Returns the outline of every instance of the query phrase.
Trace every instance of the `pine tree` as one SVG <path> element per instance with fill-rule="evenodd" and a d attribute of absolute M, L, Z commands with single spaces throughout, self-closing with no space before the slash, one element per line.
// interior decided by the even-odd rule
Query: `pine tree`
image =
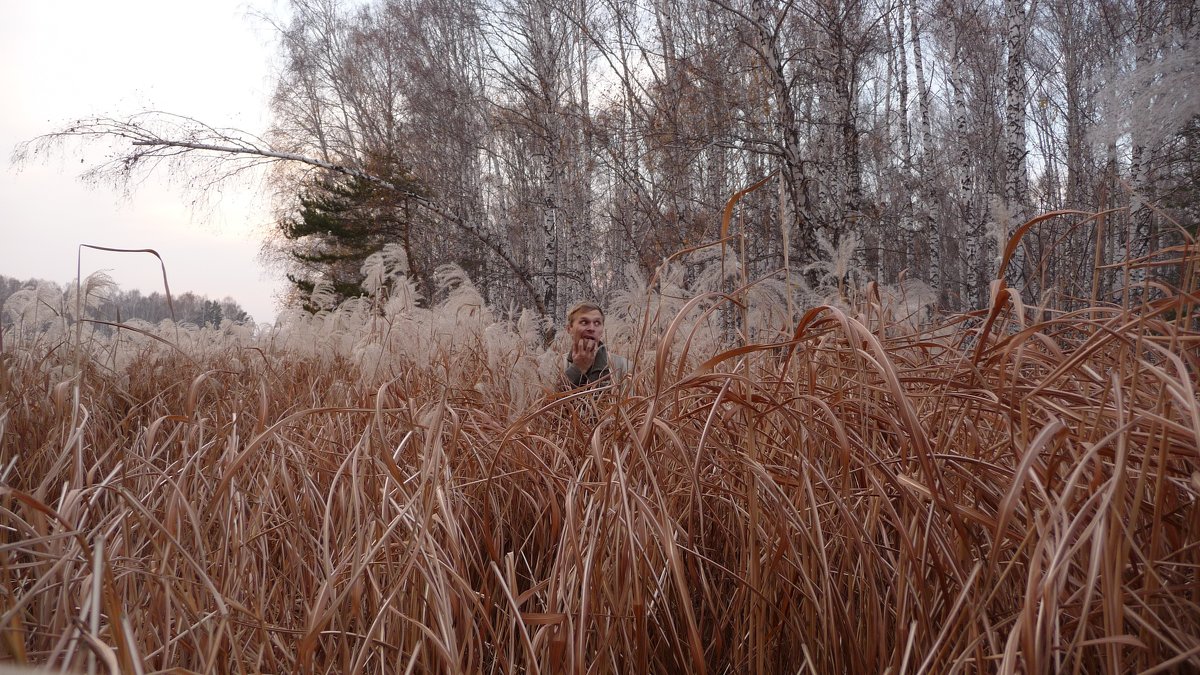
<path fill-rule="evenodd" d="M 412 249 L 408 197 L 357 176 L 325 175 L 312 182 L 299 196 L 299 207 L 295 215 L 282 219 L 278 224 L 281 234 L 289 243 L 287 250 L 293 269 L 286 274 L 303 297 L 308 297 L 319 282 L 331 284 L 336 301 L 364 295 L 362 265 L 368 256 L 379 251 L 389 242 L 401 243 L 410 262 L 410 273 L 419 280 L 427 273 Z M 409 190 L 418 191 L 408 172 L 396 171 L 391 180 Z M 321 308 L 306 302 L 304 308 L 313 313 Z"/>

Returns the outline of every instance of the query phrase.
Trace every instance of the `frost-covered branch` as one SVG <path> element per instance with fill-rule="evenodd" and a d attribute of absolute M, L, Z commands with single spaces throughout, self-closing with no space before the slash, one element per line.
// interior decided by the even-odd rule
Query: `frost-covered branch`
<path fill-rule="evenodd" d="M 105 159 L 84 172 L 80 177 L 87 183 L 107 183 L 126 193 L 166 161 L 168 173 L 201 179 L 201 192 L 265 163 L 291 162 L 368 181 L 394 193 L 440 220 L 468 233 L 504 261 L 522 285 L 537 299 L 530 275 L 510 254 L 478 228 L 420 193 L 356 167 L 351 162 L 339 163 L 276 148 L 263 138 L 237 129 L 212 127 L 190 117 L 150 110 L 124 120 L 104 117 L 79 120 L 61 129 L 17 145 L 11 156 L 12 163 L 17 166 L 64 152 L 67 142 L 78 142 L 88 149 L 104 146 Z"/>
<path fill-rule="evenodd" d="M 1098 141 L 1110 143 L 1136 130 L 1144 143 L 1155 147 L 1181 130 L 1200 113 L 1200 50 L 1176 48 L 1164 50 L 1160 59 L 1122 73 L 1108 73 L 1110 79 L 1101 89 L 1099 94 L 1109 112 L 1106 120 L 1095 128 L 1093 134 Z"/>

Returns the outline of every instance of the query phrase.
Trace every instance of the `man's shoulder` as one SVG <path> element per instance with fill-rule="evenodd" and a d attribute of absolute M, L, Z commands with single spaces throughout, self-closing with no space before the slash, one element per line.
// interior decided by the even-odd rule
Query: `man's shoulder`
<path fill-rule="evenodd" d="M 632 362 L 628 359 L 618 354 L 609 351 L 607 354 L 609 367 L 618 374 L 628 374 L 632 369 Z"/>

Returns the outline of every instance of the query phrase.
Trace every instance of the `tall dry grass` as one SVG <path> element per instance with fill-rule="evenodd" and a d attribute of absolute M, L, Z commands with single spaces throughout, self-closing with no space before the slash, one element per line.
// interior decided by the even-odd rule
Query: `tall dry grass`
<path fill-rule="evenodd" d="M 493 315 L 463 278 L 448 274 L 445 302 L 424 310 L 407 290 L 259 330 L 136 325 L 110 336 L 80 328 L 55 311 L 6 333 L 0 360 L 0 652 L 7 661 L 103 672 L 735 673 L 1168 672 L 1200 669 L 1200 480 L 1196 250 L 1178 255 L 1189 283 L 1131 308 L 1100 305 L 1068 314 L 1028 307 L 999 285 L 985 311 L 915 326 L 873 287 L 854 303 L 814 307 L 778 338 L 718 350 L 705 297 L 645 286 L 610 323 L 611 339 L 638 360 L 630 382 L 607 390 L 557 393 L 551 384 L 562 357 L 541 347 L 533 320 Z"/>

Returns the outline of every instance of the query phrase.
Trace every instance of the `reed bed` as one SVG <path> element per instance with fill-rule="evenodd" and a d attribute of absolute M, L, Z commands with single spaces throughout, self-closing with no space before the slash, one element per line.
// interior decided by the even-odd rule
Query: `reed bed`
<path fill-rule="evenodd" d="M 0 656 L 11 662 L 99 672 L 736 673 L 1172 672 L 1200 669 L 1200 399 L 1195 391 L 1200 358 L 1194 289 L 1165 293 L 1131 308 L 1097 306 L 1067 314 L 1031 309 L 998 285 L 987 310 L 913 326 L 872 291 L 855 303 L 816 307 L 778 336 L 720 349 L 706 337 L 702 297 L 643 322 L 614 316 L 609 336 L 638 362 L 632 378 L 618 386 L 563 393 L 553 387 L 561 352 L 542 348 L 529 319 L 497 318 L 459 281 L 458 290 L 435 309 L 363 303 L 318 317 L 293 316 L 274 329 L 138 326 L 102 336 L 75 325 L 6 334 L 0 369 Z"/>

